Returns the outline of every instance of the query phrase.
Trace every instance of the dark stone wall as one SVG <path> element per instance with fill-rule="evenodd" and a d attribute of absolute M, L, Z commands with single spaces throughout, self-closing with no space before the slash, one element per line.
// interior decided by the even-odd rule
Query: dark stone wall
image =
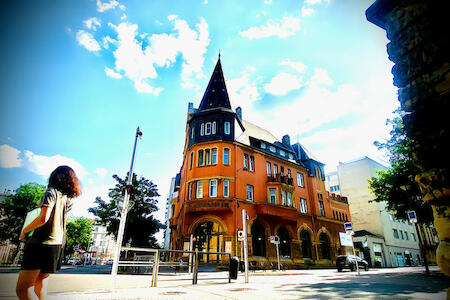
<path fill-rule="evenodd" d="M 415 178 L 421 189 L 424 201 L 428 201 L 433 207 L 435 227 L 441 240 L 437 253 L 437 260 L 442 272 L 448 276 L 450 275 L 449 263 L 450 257 L 450 149 L 449 125 L 450 103 L 450 37 L 449 33 L 450 19 L 446 1 L 437 1 L 399 0 L 395 1 L 377 0 L 366 12 L 367 19 L 386 30 L 387 36 L 390 40 L 387 46 L 389 57 L 395 64 L 392 70 L 394 77 L 394 83 L 399 89 L 399 99 L 402 110 L 405 114 L 403 121 L 407 136 L 411 138 L 413 144 L 412 149 L 415 163 L 420 171 Z"/>

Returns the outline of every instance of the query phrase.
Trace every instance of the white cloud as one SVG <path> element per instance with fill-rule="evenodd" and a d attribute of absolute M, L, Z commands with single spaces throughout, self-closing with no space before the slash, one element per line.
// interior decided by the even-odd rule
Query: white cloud
<path fill-rule="evenodd" d="M 105 71 L 106 75 L 112 78 L 117 79 L 121 79 L 123 76 L 119 73 L 115 72 L 114 70 L 107 67 L 105 67 Z"/>
<path fill-rule="evenodd" d="M 243 110 L 245 112 L 250 110 L 253 103 L 261 98 L 257 86 L 257 81 L 252 81 L 250 78 L 251 73 L 255 72 L 255 68 L 247 67 L 244 72 L 242 72 L 240 77 L 234 78 L 226 81 L 227 89 L 232 105 L 235 109 L 239 105 Z"/>
<path fill-rule="evenodd" d="M 286 95 L 290 91 L 300 88 L 302 85 L 302 78 L 292 74 L 286 73 L 280 73 L 271 79 L 270 83 L 265 84 L 264 87 L 265 91 L 271 94 L 276 95 Z"/>
<path fill-rule="evenodd" d="M 121 20 L 123 20 L 127 18 L 127 15 L 125 14 L 123 14 L 120 19 Z"/>
<path fill-rule="evenodd" d="M 6 144 L 4 144 L 0 146 L 0 167 L 3 168 L 14 168 L 19 167 L 23 164 L 22 163 L 19 157 L 20 151 Z"/>
<path fill-rule="evenodd" d="M 301 29 L 300 24 L 300 19 L 293 17 L 282 17 L 284 18 L 273 20 L 275 19 L 270 19 L 266 24 L 259 26 L 252 27 L 244 31 L 240 31 L 238 35 L 251 39 L 256 39 L 265 38 L 269 37 L 276 36 L 280 38 L 286 38 L 294 34 Z"/>
<path fill-rule="evenodd" d="M 278 64 L 284 66 L 288 66 L 292 68 L 298 72 L 298 73 L 303 74 L 304 74 L 307 68 L 308 67 L 301 62 L 298 62 L 292 61 L 288 59 L 282 61 Z"/>
<path fill-rule="evenodd" d="M 270 5 L 271 3 L 272 5 L 272 0 L 264 0 L 264 4 Z"/>
<path fill-rule="evenodd" d="M 325 3 L 325 1 L 328 5 L 330 2 L 330 0 L 307 0 L 305 1 L 307 4 L 314 5 L 319 4 L 321 3 Z"/>
<path fill-rule="evenodd" d="M 102 26 L 101 25 L 100 21 L 96 18 L 94 17 L 92 17 L 88 19 L 84 21 L 83 20 L 84 25 L 89 29 L 96 31 L 98 27 Z"/>
<path fill-rule="evenodd" d="M 126 7 L 124 5 L 120 4 L 119 7 L 120 10 L 125 11 L 126 9 Z"/>
<path fill-rule="evenodd" d="M 320 68 L 315 68 L 314 70 L 314 74 L 311 79 L 309 83 L 309 84 L 322 85 L 331 85 L 333 82 L 331 78 L 329 76 L 327 70 Z"/>
<path fill-rule="evenodd" d="M 97 6 L 97 11 L 100 12 L 104 12 L 108 10 L 112 9 L 119 5 L 119 2 L 115 0 L 111 0 L 108 2 L 102 2 L 101 0 L 97 0 L 96 4 Z"/>
<path fill-rule="evenodd" d="M 109 36 L 104 36 L 102 39 L 102 45 L 105 49 L 109 49 L 109 45 L 111 44 L 116 45 L 117 43 L 117 41 L 113 39 Z"/>
<path fill-rule="evenodd" d="M 314 12 L 314 9 L 310 8 L 308 8 L 302 7 L 302 15 L 303 17 L 307 16 L 311 16 Z"/>
<path fill-rule="evenodd" d="M 104 168 L 96 168 L 94 171 L 94 173 L 98 175 L 99 177 L 103 177 L 107 175 L 108 171 Z"/>
<path fill-rule="evenodd" d="M 208 26 L 205 20 L 202 18 L 199 24 L 195 25 L 196 30 L 190 28 L 186 21 L 180 19 L 175 15 L 171 15 L 167 18 L 173 23 L 176 33 L 172 34 L 160 33 L 162 34 L 152 34 L 148 39 L 145 34 L 138 34 L 138 24 L 131 24 L 127 22 L 123 22 L 118 25 L 108 24 L 117 31 L 117 49 L 113 52 L 115 59 L 115 72 L 123 72 L 125 76 L 132 80 L 136 89 L 140 92 L 158 95 L 163 89 L 154 87 L 147 81 L 158 77 L 156 67 L 170 67 L 176 60 L 179 54 L 182 58 L 182 70 L 181 74 L 182 86 L 186 88 L 199 88 L 196 80 L 205 76 L 202 71 L 204 60 L 204 55 L 209 44 Z M 143 38 L 147 38 L 148 44 L 149 45 L 143 46 Z"/>
<path fill-rule="evenodd" d="M 95 52 L 99 51 L 101 49 L 99 43 L 94 38 L 91 33 L 89 33 L 83 30 L 79 30 L 76 35 L 76 38 L 79 44 L 86 48 L 88 51 Z"/>
<path fill-rule="evenodd" d="M 38 155 L 28 150 L 21 151 L 6 144 L 0 146 L 0 167 L 5 168 L 17 168 L 22 167 L 32 172 L 47 178 L 55 168 L 61 165 L 67 165 L 73 168 L 79 178 L 82 179 L 88 173 L 81 164 L 74 159 L 62 156 L 58 154 L 53 156 Z"/>

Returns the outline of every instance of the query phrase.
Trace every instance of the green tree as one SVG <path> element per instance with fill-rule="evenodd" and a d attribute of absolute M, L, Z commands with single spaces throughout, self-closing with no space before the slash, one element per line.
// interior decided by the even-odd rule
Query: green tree
<path fill-rule="evenodd" d="M 29 183 L 20 186 L 17 190 L 15 194 L 8 196 L 0 205 L 0 240 L 9 240 L 15 244 L 19 244 L 19 237 L 27 212 L 37 208 L 46 189 L 46 186 L 35 183 Z"/>
<path fill-rule="evenodd" d="M 73 247 L 77 245 L 81 248 L 87 249 L 91 243 L 92 239 L 92 235 L 93 225 L 91 220 L 84 218 L 77 218 L 67 222 L 66 229 L 66 245 L 65 249 L 66 253 L 73 253 Z"/>
<path fill-rule="evenodd" d="M 160 229 L 165 227 L 151 215 L 158 210 L 157 205 L 157 200 L 155 197 L 159 196 L 156 185 L 151 181 L 141 176 L 139 179 L 134 175 L 132 181 L 130 200 L 134 202 L 132 209 L 128 213 L 123 242 L 125 245 L 130 239 L 133 246 L 159 248 L 154 234 Z M 127 183 L 127 177 L 123 179 L 116 175 L 112 176 L 117 182 L 114 188 L 110 189 L 109 195 L 110 199 L 108 203 L 99 197 L 96 198 L 95 202 L 97 206 L 88 210 L 97 217 L 101 223 L 107 227 L 107 232 L 117 237 L 120 220 L 120 210 L 118 206 L 123 200 L 123 193 Z"/>
<path fill-rule="evenodd" d="M 387 119 L 387 125 L 391 125 L 390 139 L 382 143 L 378 141 L 374 143 L 380 150 L 385 150 L 389 158 L 391 164 L 391 168 L 385 171 L 377 171 L 377 177 L 372 177 L 369 181 L 370 188 L 376 197 L 373 201 L 380 202 L 386 201 L 387 205 L 387 209 L 393 212 L 396 218 L 407 220 L 406 212 L 410 210 L 416 211 L 419 223 L 427 224 L 432 223 L 433 219 L 430 205 L 422 201 L 420 188 L 415 181 L 415 175 L 420 172 L 415 165 L 413 159 L 412 143 L 411 139 L 406 136 L 401 116 L 400 110 L 396 110 L 396 116 L 392 119 Z"/>

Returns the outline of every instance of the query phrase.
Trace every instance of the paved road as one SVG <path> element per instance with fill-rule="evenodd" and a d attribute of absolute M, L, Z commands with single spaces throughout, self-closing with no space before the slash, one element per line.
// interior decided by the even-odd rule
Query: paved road
<path fill-rule="evenodd" d="M 110 291 L 110 276 L 98 274 L 55 274 L 50 278 L 49 289 L 49 299 L 180 299 L 243 299 L 247 300 L 256 299 L 340 299 L 344 298 L 365 299 L 446 299 L 446 289 L 450 286 L 450 279 L 441 274 L 436 267 L 432 267 L 432 276 L 426 276 L 423 272 L 423 268 L 376 269 L 364 272 L 359 276 L 354 272 L 347 272 L 339 273 L 334 270 L 304 270 L 273 272 L 272 271 L 251 273 L 248 284 L 244 284 L 244 278 L 241 274 L 238 279 L 228 283 L 228 272 L 209 272 L 199 273 L 198 285 L 192 285 L 191 277 L 186 274 L 164 275 L 158 276 L 158 288 L 149 288 L 151 276 L 139 275 L 119 275 L 115 290 Z M 17 279 L 17 273 L 0 274 L 0 296 L 4 299 L 14 299 L 14 286 Z"/>

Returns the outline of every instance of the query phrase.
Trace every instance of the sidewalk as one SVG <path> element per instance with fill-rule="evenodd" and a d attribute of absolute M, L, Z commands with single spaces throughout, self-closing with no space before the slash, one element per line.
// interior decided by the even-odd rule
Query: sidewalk
<path fill-rule="evenodd" d="M 446 290 L 449 286 L 449 280 L 438 272 L 438 268 L 432 268 L 433 275 L 429 277 L 423 274 L 423 268 L 398 268 L 396 269 L 379 269 L 363 272 L 358 276 L 356 272 L 347 272 L 339 273 L 334 270 L 294 270 L 278 272 L 271 271 L 250 273 L 249 284 L 244 284 L 244 276 L 240 274 L 237 280 L 228 283 L 228 272 L 199 273 L 198 285 L 192 285 L 192 277 L 185 274 L 169 275 L 158 275 L 158 288 L 150 288 L 151 276 L 139 275 L 118 275 L 117 287 L 110 292 L 110 275 L 98 275 L 56 274 L 52 276 L 49 285 L 49 299 L 176 299 L 243 299 L 247 300 L 258 299 L 297 299 L 301 298 L 318 299 L 362 298 L 373 299 L 445 299 Z M 10 287 L 14 287 L 17 274 L 0 274 L 0 281 Z M 0 298 L 5 299 L 14 299 L 14 288 L 0 289 Z"/>

